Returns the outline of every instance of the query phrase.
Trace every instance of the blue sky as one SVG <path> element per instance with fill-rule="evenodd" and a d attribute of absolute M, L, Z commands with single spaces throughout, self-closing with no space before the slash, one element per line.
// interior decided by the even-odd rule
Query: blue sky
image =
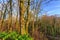
<path fill-rule="evenodd" d="M 46 1 L 42 3 L 42 7 L 45 12 L 47 12 L 48 15 L 51 15 L 60 14 L 60 0 L 53 0 L 47 3 L 45 3 L 49 0 L 46 0 Z"/>
<path fill-rule="evenodd" d="M 18 4 L 17 0 L 13 0 L 14 5 L 13 8 L 13 14 L 16 15 L 16 14 L 19 10 L 18 9 Z M 2 6 L 3 2 L 4 1 L 5 5 L 7 2 L 8 1 L 10 0 L 8 0 L 0 0 L 0 10 L 2 10 Z M 7 6 L 7 8 L 8 8 L 8 7 Z"/>
<path fill-rule="evenodd" d="M 46 2 L 50 0 L 46 0 L 43 2 L 41 7 L 42 7 L 44 11 L 42 12 L 47 12 L 48 16 L 49 15 L 59 14 L 60 16 L 60 0 L 53 0 L 47 3 Z M 0 3 L 2 3 L 2 0 L 0 0 Z M 3 0 L 5 1 L 7 0 Z M 38 1 L 39 1 L 40 0 L 38 0 Z"/>

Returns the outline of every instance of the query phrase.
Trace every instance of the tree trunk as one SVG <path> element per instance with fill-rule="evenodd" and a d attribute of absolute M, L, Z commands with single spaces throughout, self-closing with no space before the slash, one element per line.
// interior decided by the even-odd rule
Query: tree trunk
<path fill-rule="evenodd" d="M 28 0 L 27 12 L 27 16 L 26 25 L 26 32 L 28 35 L 28 27 L 29 23 L 30 19 L 29 21 L 30 17 L 29 8 L 30 4 L 30 0 Z"/>
<path fill-rule="evenodd" d="M 19 19 L 20 23 L 20 32 L 22 35 L 25 34 L 25 22 L 24 17 L 25 9 L 24 4 L 24 0 L 19 0 L 19 5 L 20 15 Z"/>

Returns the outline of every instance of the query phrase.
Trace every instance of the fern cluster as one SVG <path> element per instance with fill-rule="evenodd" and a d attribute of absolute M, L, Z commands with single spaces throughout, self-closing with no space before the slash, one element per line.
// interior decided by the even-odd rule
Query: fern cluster
<path fill-rule="evenodd" d="M 19 33 L 13 32 L 9 33 L 3 32 L 1 33 L 0 31 L 0 39 L 7 40 L 33 40 L 33 38 L 32 38 L 28 35 L 27 34 L 23 35 L 17 34 Z"/>

